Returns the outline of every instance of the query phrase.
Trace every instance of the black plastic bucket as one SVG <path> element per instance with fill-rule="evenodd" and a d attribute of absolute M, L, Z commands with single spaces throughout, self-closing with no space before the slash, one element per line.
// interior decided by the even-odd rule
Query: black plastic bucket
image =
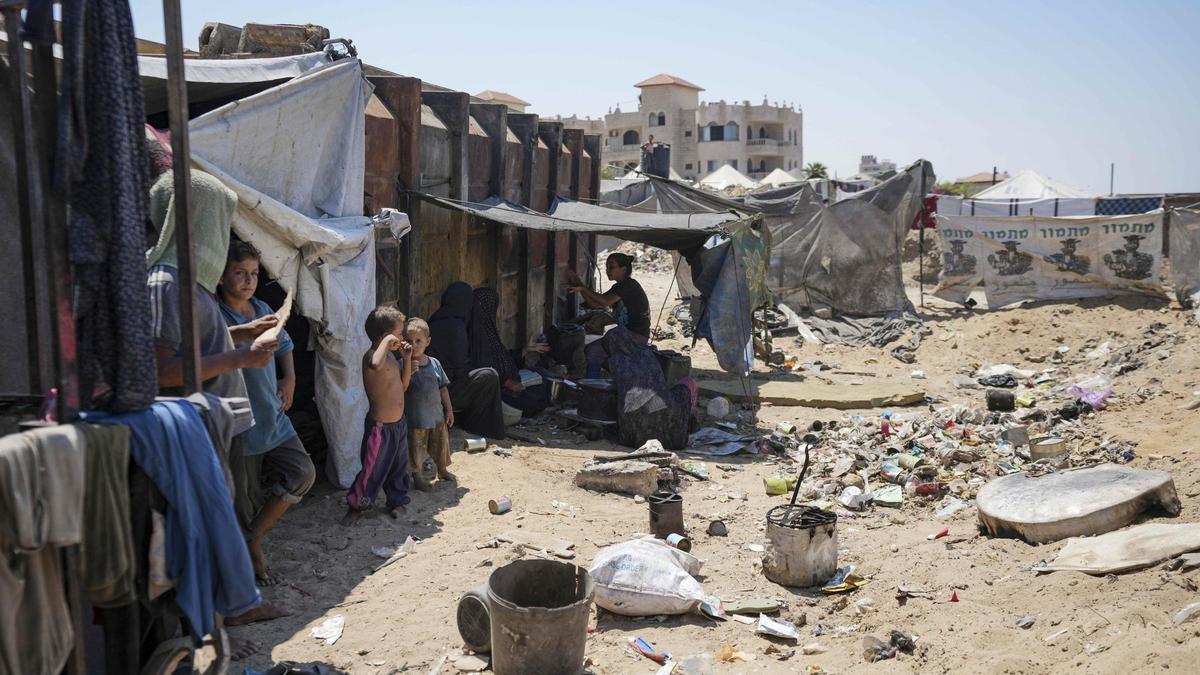
<path fill-rule="evenodd" d="M 497 675 L 544 675 L 555 674 L 574 675 L 583 671 L 589 614 L 594 594 L 593 583 L 586 569 L 567 563 L 545 560 L 519 560 L 496 570 L 489 579 L 487 596 L 490 611 L 492 670 Z"/>

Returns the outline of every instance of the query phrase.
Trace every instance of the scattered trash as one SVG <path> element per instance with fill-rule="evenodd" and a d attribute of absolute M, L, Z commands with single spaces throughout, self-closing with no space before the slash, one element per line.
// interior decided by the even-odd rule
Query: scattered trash
<path fill-rule="evenodd" d="M 488 669 L 489 665 L 489 661 L 476 655 L 470 654 L 451 655 L 450 660 L 459 672 L 482 672 Z"/>
<path fill-rule="evenodd" d="M 1125 572 L 1150 566 L 1185 552 L 1200 550 L 1200 524 L 1143 523 L 1126 529 L 1092 537 L 1074 537 L 1069 539 L 1054 560 L 1036 569 L 1040 571 L 1080 571 L 1094 575 Z"/>
<path fill-rule="evenodd" d="M 854 603 L 855 612 L 859 615 L 864 615 L 876 611 L 874 600 L 868 597 L 866 598 L 861 598 Z"/>
<path fill-rule="evenodd" d="M 799 640 L 800 636 L 796 626 L 790 622 L 783 620 L 772 619 L 765 614 L 759 614 L 757 627 L 755 633 L 766 635 L 792 640 Z"/>
<path fill-rule="evenodd" d="M 848 509 L 855 511 L 862 510 L 871 500 L 873 496 L 870 492 L 864 492 L 860 488 L 853 486 L 848 486 L 842 490 L 838 497 L 838 502 Z"/>
<path fill-rule="evenodd" d="M 665 539 L 668 544 L 674 548 L 686 552 L 690 552 L 692 546 L 690 541 L 687 537 L 680 534 L 670 534 Z"/>
<path fill-rule="evenodd" d="M 1030 543 L 1049 543 L 1070 537 L 1100 534 L 1126 526 L 1147 509 L 1158 506 L 1173 516 L 1180 512 L 1181 506 L 1170 475 L 1161 471 L 1145 471 L 1107 463 L 1089 467 L 1034 476 L 1019 474 L 997 478 L 980 489 L 976 500 L 981 528 L 991 536 L 1018 537 Z"/>
<path fill-rule="evenodd" d="M 469 438 L 465 440 L 465 450 L 469 453 L 476 453 L 485 451 L 488 446 L 487 438 Z"/>
<path fill-rule="evenodd" d="M 910 377 L 913 379 L 926 379 L 926 373 L 922 370 L 915 370 L 910 373 Z"/>
<path fill-rule="evenodd" d="M 670 659 L 669 653 L 656 651 L 651 644 L 639 637 L 630 637 L 627 643 L 630 649 L 635 652 L 660 664 L 664 664 Z"/>
<path fill-rule="evenodd" d="M 854 565 L 847 565 L 839 570 L 822 588 L 823 592 L 828 594 L 845 592 L 857 589 L 867 583 L 866 579 L 854 574 Z"/>
<path fill-rule="evenodd" d="M 915 587 L 908 586 L 904 584 L 897 586 L 897 592 L 896 597 L 898 600 L 912 598 L 931 599 L 933 594 L 929 591 Z"/>
<path fill-rule="evenodd" d="M 814 655 L 826 653 L 827 648 L 819 643 L 806 643 L 801 648 L 802 653 L 806 655 Z"/>
<path fill-rule="evenodd" d="M 927 540 L 933 540 L 944 537 L 948 536 L 950 531 L 949 528 L 945 528 L 934 534 L 927 535 Z"/>
<path fill-rule="evenodd" d="M 326 646 L 335 644 L 343 634 L 345 623 L 345 616 L 339 614 L 329 618 L 324 621 L 318 626 L 313 628 L 310 633 L 312 637 L 323 641 Z"/>
<path fill-rule="evenodd" d="M 522 530 L 518 531 L 504 531 L 495 537 L 498 541 L 513 544 L 527 550 L 538 552 L 543 557 L 552 557 L 568 560 L 575 558 L 574 543 L 566 540 L 535 532 Z"/>
<path fill-rule="evenodd" d="M 1014 392 L 997 389 L 989 389 L 986 394 L 987 409 L 990 411 L 1001 412 L 1010 412 L 1015 410 L 1016 405 Z"/>
<path fill-rule="evenodd" d="M 748 662 L 756 660 L 756 655 L 737 650 L 734 646 L 726 644 L 715 655 L 717 661 L 726 663 L 731 662 Z"/>
<path fill-rule="evenodd" d="M 756 553 L 762 553 L 765 551 L 765 547 L 761 544 L 754 543 L 750 543 L 745 546 L 749 550 Z"/>
<path fill-rule="evenodd" d="M 501 496 L 488 502 L 489 511 L 494 515 L 498 515 L 506 513 L 510 511 L 512 506 L 511 498 L 505 496 Z"/>
<path fill-rule="evenodd" d="M 730 613 L 743 614 L 769 614 L 778 612 L 781 607 L 781 603 L 777 600 L 769 598 L 747 598 L 741 600 L 726 602 L 725 607 L 726 611 Z"/>
<path fill-rule="evenodd" d="M 1200 615 L 1200 602 L 1194 602 L 1186 606 L 1176 613 L 1172 620 L 1174 625 L 1180 625 L 1193 619 Z"/>
<path fill-rule="evenodd" d="M 1028 629 L 1032 627 L 1036 621 L 1036 617 L 1027 615 L 1021 617 L 1016 620 L 1016 625 L 1023 629 Z"/>
<path fill-rule="evenodd" d="M 629 616 L 676 615 L 696 611 L 703 602 L 711 601 L 693 575 L 699 573 L 702 564 L 700 560 L 686 552 L 673 548 L 661 540 L 647 538 L 628 541 L 603 548 L 597 553 L 589 570 L 596 588 L 595 602 L 597 606 L 619 615 Z"/>
<path fill-rule="evenodd" d="M 878 506 L 894 508 L 898 508 L 904 504 L 904 489 L 899 485 L 888 485 L 875 490 L 872 494 L 872 502 Z"/>
<path fill-rule="evenodd" d="M 723 537 L 728 535 L 728 528 L 725 522 L 721 520 L 713 520 L 708 524 L 707 533 L 711 536 L 719 536 Z"/>
<path fill-rule="evenodd" d="M 1006 388 L 1014 388 L 1018 386 L 1018 382 L 1016 378 L 1009 374 L 995 375 L 976 379 L 977 383 L 985 387 Z"/>
<path fill-rule="evenodd" d="M 730 613 L 727 607 L 726 609 L 727 613 L 730 618 L 737 622 L 749 625 L 753 625 L 757 623 L 757 619 L 752 616 L 742 614 Z"/>
<path fill-rule="evenodd" d="M 947 518 L 965 509 L 970 507 L 970 503 L 955 497 L 948 497 L 943 501 L 942 506 L 937 509 L 934 514 L 936 518 Z"/>
<path fill-rule="evenodd" d="M 863 657 L 869 662 L 876 662 L 892 658 L 899 652 L 910 653 L 915 649 L 915 641 L 911 636 L 899 630 L 891 630 L 887 643 L 873 636 L 868 635 L 863 637 Z"/>
<path fill-rule="evenodd" d="M 720 420 L 728 417 L 732 410 L 732 406 L 729 400 L 722 396 L 716 396 L 709 401 L 706 408 L 706 411 L 709 418 Z"/>

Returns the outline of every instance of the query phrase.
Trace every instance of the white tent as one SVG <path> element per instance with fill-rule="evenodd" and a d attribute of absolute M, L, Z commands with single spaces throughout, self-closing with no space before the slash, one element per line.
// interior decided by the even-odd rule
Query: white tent
<path fill-rule="evenodd" d="M 284 78 L 303 70 L 298 77 L 227 104 L 190 121 L 189 134 L 194 166 L 216 176 L 239 195 L 232 226 L 236 235 L 262 251 L 264 268 L 287 290 L 293 293 L 296 310 L 310 321 L 317 356 L 316 397 L 331 457 L 327 469 L 333 482 L 346 488 L 358 472 L 362 422 L 369 408 L 362 385 L 361 356 L 369 345 L 361 326 L 375 303 L 375 228 L 361 212 L 365 166 L 365 107 L 373 89 L 356 58 L 323 62 L 306 54 L 304 61 L 289 56 L 279 61 L 306 66 L 285 71 Z M 236 60 L 188 61 L 187 74 L 190 81 L 201 65 L 205 84 L 216 84 L 277 75 L 271 63 L 259 64 L 268 74 L 247 73 L 247 62 Z M 153 80 L 158 74 L 153 57 L 141 58 L 142 78 Z M 398 213 L 391 223 L 396 237 L 407 231 L 407 218 Z"/>
<path fill-rule="evenodd" d="M 799 181 L 807 180 L 807 174 L 802 167 L 797 167 L 788 172 L 788 175 L 795 179 Z"/>
<path fill-rule="evenodd" d="M 754 180 L 741 173 L 736 169 L 729 165 L 724 165 L 701 179 L 698 184 L 706 187 L 719 190 L 735 186 L 746 188 L 755 188 L 758 184 Z"/>
<path fill-rule="evenodd" d="M 963 199 L 946 196 L 938 198 L 938 214 L 952 216 L 1046 216 L 1057 217 L 1094 215 L 1096 198 L 1085 191 L 1044 176 L 1027 169 L 1018 173 L 1009 179 L 989 187 L 970 198 Z"/>
<path fill-rule="evenodd" d="M 805 179 L 798 179 L 780 168 L 776 168 L 760 181 L 760 185 L 767 185 L 776 187 L 800 182 Z"/>
<path fill-rule="evenodd" d="M 1022 200 L 1078 198 L 1093 198 L 1095 195 L 1053 179 L 1043 176 L 1032 170 L 1025 170 L 1004 181 L 989 187 L 974 195 L 973 198 L 978 200 L 995 199 L 1018 199 Z"/>

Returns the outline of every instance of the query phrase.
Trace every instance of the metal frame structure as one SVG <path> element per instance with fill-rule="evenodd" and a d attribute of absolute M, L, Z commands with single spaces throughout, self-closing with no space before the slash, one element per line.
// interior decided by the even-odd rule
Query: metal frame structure
<path fill-rule="evenodd" d="M 55 187 L 52 162 L 56 152 L 59 86 L 53 52 L 55 37 L 52 11 L 28 12 L 27 0 L 0 0 L 0 10 L 5 22 L 13 100 L 0 102 L 13 108 L 21 254 L 24 268 L 26 331 L 30 368 L 29 393 L 42 396 L 56 388 L 54 419 L 61 424 L 73 421 L 92 404 L 89 393 L 79 389 L 65 199 Z M 185 395 L 200 391 L 201 372 L 194 301 L 195 264 L 192 242 L 187 91 L 184 64 L 180 0 L 163 0 L 167 50 L 169 111 L 175 190 L 175 239 L 179 257 L 181 351 L 183 358 L 183 388 Z M 139 609 L 134 606 L 100 611 L 104 626 L 113 632 L 107 641 L 104 657 L 109 672 L 123 672 L 140 666 Z M 64 576 L 76 642 L 64 672 L 81 675 L 88 671 L 84 647 L 83 597 L 79 545 L 63 548 Z M 213 638 L 218 657 L 206 672 L 227 673 L 230 658 L 227 636 L 219 616 Z M 38 322 L 46 305 L 51 311 L 48 333 Z M 29 50 L 25 48 L 26 34 L 50 37 L 30 40 Z"/>

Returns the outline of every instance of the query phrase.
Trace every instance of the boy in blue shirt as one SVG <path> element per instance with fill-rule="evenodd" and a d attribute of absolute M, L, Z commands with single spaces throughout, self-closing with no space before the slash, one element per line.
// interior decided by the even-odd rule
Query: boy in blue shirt
<path fill-rule="evenodd" d="M 248 546 L 256 575 L 264 585 L 273 583 L 262 547 L 263 538 L 290 505 L 298 503 L 314 484 L 316 475 L 313 463 L 285 413 L 292 406 L 296 380 L 293 359 L 293 343 L 285 331 L 280 330 L 275 358 L 260 368 L 246 368 L 242 370 L 255 424 L 241 436 L 244 459 L 243 475 L 234 477 L 239 486 L 235 501 L 240 510 L 251 518 Z M 260 253 L 248 242 L 232 241 L 225 269 L 218 286 L 222 316 L 232 328 L 274 314 L 274 310 L 253 295 L 258 286 Z M 265 483 L 270 493 L 265 503 L 258 509 L 258 491 Z"/>

